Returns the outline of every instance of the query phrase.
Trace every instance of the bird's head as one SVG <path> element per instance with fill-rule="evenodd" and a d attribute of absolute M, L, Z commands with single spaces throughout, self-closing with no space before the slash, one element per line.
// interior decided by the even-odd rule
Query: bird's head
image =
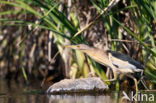
<path fill-rule="evenodd" d="M 88 45 L 82 44 L 79 44 L 75 45 L 68 45 L 64 47 L 68 47 L 74 49 L 83 51 L 84 50 L 88 50 L 90 47 Z"/>

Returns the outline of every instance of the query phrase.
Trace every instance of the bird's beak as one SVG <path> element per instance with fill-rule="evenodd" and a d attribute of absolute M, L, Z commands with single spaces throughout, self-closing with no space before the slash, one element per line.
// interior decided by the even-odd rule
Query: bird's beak
<path fill-rule="evenodd" d="M 72 48 L 74 46 L 72 45 L 66 45 L 63 47 L 68 48 Z"/>
<path fill-rule="evenodd" d="M 78 46 L 72 45 L 67 45 L 63 47 L 67 48 L 78 49 L 76 47 Z"/>

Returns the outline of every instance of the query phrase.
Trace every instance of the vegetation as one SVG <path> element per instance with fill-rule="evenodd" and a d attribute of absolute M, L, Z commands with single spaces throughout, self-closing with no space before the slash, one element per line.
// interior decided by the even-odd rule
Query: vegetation
<path fill-rule="evenodd" d="M 1 0 L 0 3 L 0 46 L 0 75 L 9 79 L 14 78 L 18 80 L 21 76 L 27 81 L 31 80 L 34 77 L 42 77 L 44 81 L 57 81 L 65 77 L 70 78 L 76 78 L 87 77 L 91 74 L 93 75 L 97 75 L 103 79 L 103 80 L 107 79 L 106 74 L 106 69 L 81 52 L 79 51 L 72 51 L 68 48 L 64 48 L 64 45 L 75 44 L 83 43 L 96 46 L 96 43 L 100 41 L 101 45 L 107 44 L 105 45 L 114 51 L 121 52 L 130 56 L 136 60 L 141 62 L 145 67 L 145 75 L 149 81 L 149 85 L 155 86 L 153 85 L 156 84 L 156 0 L 119 0 L 119 3 L 112 6 L 110 10 L 105 11 L 105 8 L 108 8 L 111 0 L 40 0 Z"/>

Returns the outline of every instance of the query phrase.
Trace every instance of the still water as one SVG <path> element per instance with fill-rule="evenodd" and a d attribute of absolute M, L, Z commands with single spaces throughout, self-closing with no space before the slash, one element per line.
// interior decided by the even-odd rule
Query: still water
<path fill-rule="evenodd" d="M 45 93 L 46 89 L 40 88 L 40 82 L 38 82 L 36 81 L 31 83 L 31 85 L 23 86 L 25 85 L 16 82 L 12 80 L 11 82 L 6 82 L 6 80 L 0 78 L 0 103 L 133 103 L 131 102 L 135 100 L 132 100 L 131 96 L 136 96 L 134 95 L 133 91 L 125 92 L 127 96 L 128 96 L 130 100 L 126 99 L 123 99 L 123 95 L 124 97 L 123 91 L 118 92 L 114 92 L 112 91 L 108 93 L 105 94 L 105 93 L 101 95 L 102 94 L 94 94 L 90 95 L 86 94 L 86 95 L 81 94 L 77 94 L 67 95 L 68 94 L 60 95 L 55 95 L 47 94 Z M 144 92 L 145 95 L 143 96 L 140 92 L 139 95 L 140 97 L 138 98 L 139 102 L 137 103 L 156 103 L 156 92 L 152 91 L 153 92 Z M 154 101 L 149 101 L 153 99 L 152 97 L 153 94 L 154 98 Z M 131 94 L 133 93 L 133 95 Z M 145 97 L 143 98 L 141 97 Z"/>

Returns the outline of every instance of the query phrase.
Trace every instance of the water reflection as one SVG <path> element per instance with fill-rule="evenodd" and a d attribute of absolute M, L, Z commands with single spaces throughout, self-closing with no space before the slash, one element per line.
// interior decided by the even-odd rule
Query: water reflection
<path fill-rule="evenodd" d="M 12 95 L 1 95 L 0 93 L 0 103 L 49 103 L 48 98 L 44 95 L 26 95 L 24 94 L 25 95 L 20 94 L 22 95 L 18 94 Z"/>
<path fill-rule="evenodd" d="M 14 95 L 0 94 L 0 103 L 114 103 L 113 97 L 109 96 L 102 95 L 96 96 L 86 95 L 82 96 L 76 95 L 49 95 L 48 96 L 44 94 L 40 95 L 33 94 L 35 95 L 27 94 L 16 94 Z"/>
<path fill-rule="evenodd" d="M 69 95 L 50 95 L 49 98 L 49 103 L 113 103 L 113 98 L 112 100 L 111 96 L 107 96 L 103 95 L 97 96 L 86 95 L 82 96 L 74 95 L 73 96 Z"/>
<path fill-rule="evenodd" d="M 65 94 L 61 95 L 52 95 L 42 94 L 38 94 L 22 93 L 22 94 L 14 92 L 15 93 L 1 93 L 0 91 L 0 103 L 132 103 L 132 101 L 125 100 L 122 101 L 123 94 L 121 93 L 123 92 L 111 92 L 106 95 L 76 95 L 78 94 L 73 95 L 69 95 Z M 137 102 L 133 101 L 135 103 L 152 103 L 149 101 L 145 100 L 143 101 L 139 101 Z M 152 92 L 153 95 L 155 95 L 155 92 Z M 128 96 L 130 97 L 130 95 L 128 92 Z M 147 94 L 149 93 L 144 92 Z"/>

